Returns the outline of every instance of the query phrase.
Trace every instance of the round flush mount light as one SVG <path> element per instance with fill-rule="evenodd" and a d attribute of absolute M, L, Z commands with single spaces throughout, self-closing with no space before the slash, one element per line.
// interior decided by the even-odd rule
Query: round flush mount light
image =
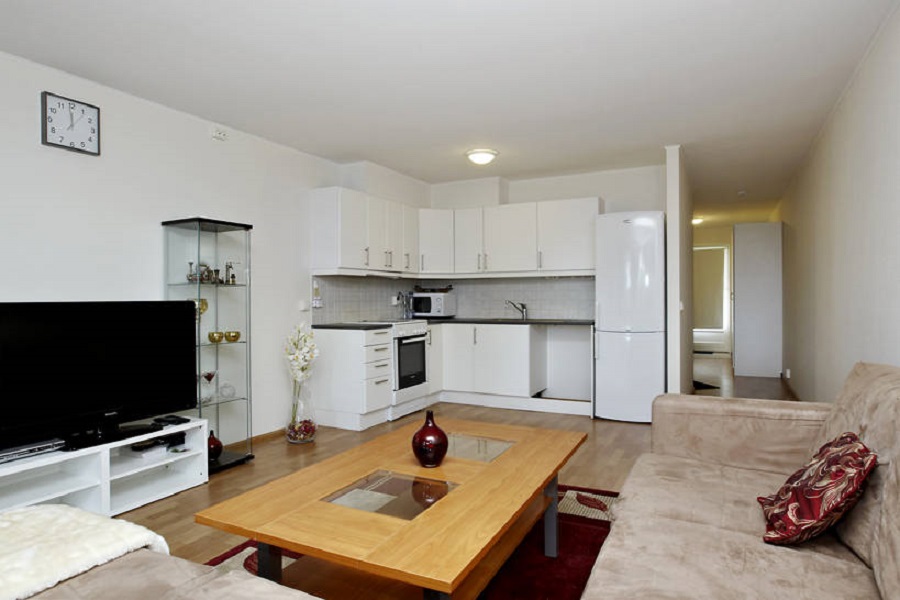
<path fill-rule="evenodd" d="M 499 153 L 495 150 L 491 149 L 472 149 L 467 152 L 466 155 L 470 162 L 476 165 L 482 166 L 491 163 Z"/>

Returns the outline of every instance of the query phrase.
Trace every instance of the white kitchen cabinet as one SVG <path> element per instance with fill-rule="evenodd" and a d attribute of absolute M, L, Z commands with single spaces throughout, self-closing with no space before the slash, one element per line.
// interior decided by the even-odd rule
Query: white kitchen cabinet
<path fill-rule="evenodd" d="M 537 231 L 538 269 L 542 271 L 581 270 L 593 272 L 595 265 L 595 221 L 602 208 L 602 203 L 598 197 L 592 197 L 540 202 L 536 203 Z"/>
<path fill-rule="evenodd" d="M 312 244 L 311 255 L 311 265 L 313 269 L 368 269 L 369 256 L 368 243 L 369 230 L 368 223 L 368 195 L 348 188 L 330 187 L 311 190 L 310 219 L 314 225 L 311 229 Z"/>
<path fill-rule="evenodd" d="M 484 248 L 483 247 L 484 233 L 483 208 L 475 208 L 457 209 L 453 211 L 454 235 L 454 272 L 459 273 L 477 273 L 483 271 Z"/>
<path fill-rule="evenodd" d="M 317 419 L 323 425 L 355 430 L 361 430 L 387 419 L 387 411 L 392 399 L 393 364 L 391 346 L 392 341 L 390 328 L 370 330 L 354 330 L 314 328 L 314 334 L 320 353 L 310 379 L 311 391 Z"/>
<path fill-rule="evenodd" d="M 546 388 L 546 327 L 527 325 L 447 323 L 443 325 L 444 358 L 443 365 L 444 389 L 458 391 L 525 397 L 530 397 Z"/>
<path fill-rule="evenodd" d="M 450 209 L 419 209 L 419 273 L 452 273 L 454 269 L 454 211 Z"/>
<path fill-rule="evenodd" d="M 401 208 L 401 253 L 399 267 L 401 271 L 409 273 L 416 273 L 419 269 L 419 209 L 404 204 Z"/>
<path fill-rule="evenodd" d="M 428 330 L 426 348 L 426 369 L 428 384 L 428 393 L 430 394 L 439 392 L 444 389 L 443 364 L 443 325 L 438 323 L 429 323 Z"/>
<path fill-rule="evenodd" d="M 401 204 L 380 198 L 369 196 L 367 200 L 367 239 L 368 245 L 367 260 L 367 267 L 372 270 L 398 271 L 402 270 L 402 232 L 403 208 Z"/>
<path fill-rule="evenodd" d="M 483 209 L 483 238 L 484 257 L 482 261 L 482 271 L 493 272 L 535 271 L 538 267 L 537 240 L 537 203 L 529 202 L 487 207 Z"/>

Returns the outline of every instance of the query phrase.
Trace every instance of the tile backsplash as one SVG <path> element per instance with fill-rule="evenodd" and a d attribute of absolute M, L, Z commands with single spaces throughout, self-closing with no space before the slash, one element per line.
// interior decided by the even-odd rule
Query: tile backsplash
<path fill-rule="evenodd" d="M 401 318 L 402 314 L 401 306 L 391 306 L 391 298 L 402 292 L 412 291 L 416 284 L 424 288 L 437 288 L 452 285 L 457 298 L 457 316 L 477 318 L 517 318 L 519 313 L 505 303 L 507 299 L 527 304 L 529 318 L 544 319 L 594 319 L 594 277 L 515 278 L 432 280 L 387 279 L 378 277 L 316 276 L 323 304 L 322 308 L 313 309 L 312 324 Z"/>

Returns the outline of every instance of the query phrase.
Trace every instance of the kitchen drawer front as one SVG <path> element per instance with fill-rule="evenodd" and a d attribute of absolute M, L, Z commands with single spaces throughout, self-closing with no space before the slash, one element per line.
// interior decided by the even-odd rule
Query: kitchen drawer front
<path fill-rule="evenodd" d="M 386 408 L 391 405 L 392 395 L 392 387 L 390 374 L 366 380 L 365 384 L 366 388 L 365 399 L 365 412 Z"/>
<path fill-rule="evenodd" d="M 376 361 L 392 360 L 391 351 L 391 344 L 370 345 L 365 346 L 365 362 L 368 363 Z"/>
<path fill-rule="evenodd" d="M 392 375 L 392 362 L 388 359 L 383 360 L 379 360 L 365 364 L 366 372 L 365 378 L 367 379 L 389 377 Z"/>
<path fill-rule="evenodd" d="M 364 345 L 369 346 L 379 344 L 389 344 L 391 341 L 391 329 L 387 329 L 369 330 L 364 332 L 365 334 L 365 340 Z"/>

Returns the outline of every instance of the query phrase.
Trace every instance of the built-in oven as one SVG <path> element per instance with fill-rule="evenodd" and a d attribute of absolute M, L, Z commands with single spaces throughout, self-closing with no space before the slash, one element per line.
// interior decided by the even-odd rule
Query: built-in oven
<path fill-rule="evenodd" d="M 395 406 L 424 396 L 428 394 L 426 358 L 426 346 L 428 329 L 427 322 L 423 320 L 413 320 L 393 323 L 393 337 L 394 387 L 393 402 Z"/>

